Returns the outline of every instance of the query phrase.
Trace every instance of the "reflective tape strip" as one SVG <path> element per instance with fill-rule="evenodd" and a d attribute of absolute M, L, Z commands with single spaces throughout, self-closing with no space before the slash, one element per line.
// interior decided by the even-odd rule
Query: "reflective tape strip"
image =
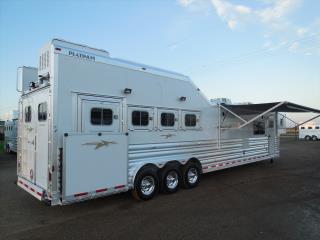
<path fill-rule="evenodd" d="M 117 189 L 124 188 L 126 186 L 124 185 L 120 185 L 113 188 Z"/>
<path fill-rule="evenodd" d="M 104 189 L 97 189 L 96 192 L 97 193 L 103 192 L 109 190 L 106 188 L 102 188 Z"/>
<path fill-rule="evenodd" d="M 88 192 L 84 192 L 80 193 L 74 194 L 75 197 L 78 197 L 88 195 Z"/>

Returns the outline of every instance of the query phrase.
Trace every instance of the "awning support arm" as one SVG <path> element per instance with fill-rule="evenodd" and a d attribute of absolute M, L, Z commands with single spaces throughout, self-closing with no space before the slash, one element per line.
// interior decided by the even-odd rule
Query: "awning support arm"
<path fill-rule="evenodd" d="M 296 125 L 298 125 L 298 123 L 286 116 L 278 112 L 278 114 L 282 116 L 292 122 Z"/>
<path fill-rule="evenodd" d="M 296 125 L 296 127 L 298 127 L 302 125 L 315 119 L 319 117 L 320 117 L 320 115 L 318 115 L 302 123 Z"/>
<path fill-rule="evenodd" d="M 238 129 L 242 128 L 247 125 L 251 123 L 257 119 L 258 119 L 268 113 L 282 105 L 286 103 L 287 102 L 282 102 L 278 103 L 278 104 L 274 106 L 262 113 L 253 118 L 245 123 L 238 127 Z"/>
<path fill-rule="evenodd" d="M 242 121 L 246 123 L 247 121 L 238 115 L 227 108 L 220 104 L 219 105 L 219 106 L 227 111 L 233 115 L 238 118 Z"/>

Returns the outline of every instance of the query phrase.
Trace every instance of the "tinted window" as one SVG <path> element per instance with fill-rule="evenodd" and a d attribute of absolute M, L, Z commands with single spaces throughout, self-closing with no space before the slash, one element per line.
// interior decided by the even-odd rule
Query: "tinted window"
<path fill-rule="evenodd" d="M 253 124 L 254 134 L 256 135 L 260 135 L 265 134 L 265 123 L 263 122 L 254 122 Z"/>
<path fill-rule="evenodd" d="M 173 118 L 175 118 L 173 113 L 161 113 L 161 125 L 164 126 L 174 126 L 175 119 Z"/>
<path fill-rule="evenodd" d="M 308 127 L 308 129 L 312 129 L 312 127 Z"/>
<path fill-rule="evenodd" d="M 301 127 L 301 129 L 305 129 L 305 127 Z"/>
<path fill-rule="evenodd" d="M 133 111 L 132 114 L 132 124 L 135 126 L 147 126 L 149 123 L 149 117 L 148 112 L 144 111 Z"/>
<path fill-rule="evenodd" d="M 315 129 L 319 129 L 319 126 L 316 126 Z"/>
<path fill-rule="evenodd" d="M 44 103 L 40 103 L 38 106 L 38 120 L 41 121 L 46 121 L 47 117 L 47 104 L 45 101 Z"/>
<path fill-rule="evenodd" d="M 113 113 L 111 109 L 97 108 L 92 108 L 91 111 L 91 124 L 96 125 L 111 125 L 113 121 Z"/>
<path fill-rule="evenodd" d="M 273 128 L 274 126 L 274 121 L 270 119 L 269 122 L 269 128 Z"/>
<path fill-rule="evenodd" d="M 31 111 L 31 106 L 27 106 L 25 109 L 25 122 L 31 122 L 31 114 L 32 116 Z"/>
<path fill-rule="evenodd" d="M 196 126 L 196 115 L 194 114 L 186 114 L 185 117 L 185 126 L 189 127 L 193 127 Z"/>

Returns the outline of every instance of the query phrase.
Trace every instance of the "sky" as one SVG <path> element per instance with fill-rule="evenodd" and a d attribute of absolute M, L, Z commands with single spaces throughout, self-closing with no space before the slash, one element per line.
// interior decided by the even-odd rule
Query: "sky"
<path fill-rule="evenodd" d="M 230 98 L 234 102 L 248 102 L 257 103 L 277 101 L 288 101 L 320 109 L 320 1 L 308 0 L 155 0 L 120 1 L 80 0 L 74 1 L 0 0 L 0 118 L 7 118 L 9 113 L 17 107 L 19 95 L 16 91 L 17 66 L 37 66 L 40 48 L 52 38 L 58 38 L 107 50 L 113 57 L 125 59 L 178 72 L 190 77 L 209 99 L 224 97 Z M 296 114 L 289 116 L 301 122 L 307 115 Z"/>

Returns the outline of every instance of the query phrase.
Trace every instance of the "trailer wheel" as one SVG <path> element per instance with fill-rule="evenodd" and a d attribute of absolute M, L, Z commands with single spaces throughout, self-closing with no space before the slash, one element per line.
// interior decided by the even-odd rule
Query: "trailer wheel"
<path fill-rule="evenodd" d="M 317 141 L 318 140 L 317 136 L 313 135 L 312 138 L 313 141 Z"/>
<path fill-rule="evenodd" d="M 311 138 L 308 134 L 306 137 L 305 135 L 305 140 L 309 141 L 310 139 L 311 141 Z"/>
<path fill-rule="evenodd" d="M 200 175 L 201 171 L 198 165 L 192 162 L 188 163 L 182 168 L 183 186 L 185 188 L 191 188 L 196 187 L 199 183 L 200 179 Z"/>
<path fill-rule="evenodd" d="M 169 167 L 165 167 L 161 172 L 160 175 L 162 191 L 168 193 L 173 193 L 178 191 L 181 184 L 181 174 L 178 166 L 167 166 Z"/>
<path fill-rule="evenodd" d="M 133 197 L 139 200 L 148 200 L 152 199 L 158 190 L 159 182 L 158 175 L 157 177 L 157 173 L 154 168 L 149 167 L 145 167 L 140 171 L 136 177 L 133 191 L 132 192 Z"/>

